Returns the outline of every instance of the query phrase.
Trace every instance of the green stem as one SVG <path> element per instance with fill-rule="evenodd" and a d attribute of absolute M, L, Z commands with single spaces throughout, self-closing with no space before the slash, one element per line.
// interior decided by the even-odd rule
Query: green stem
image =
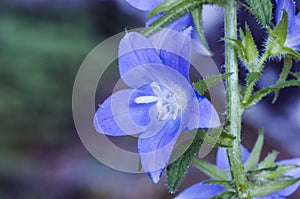
<path fill-rule="evenodd" d="M 269 51 L 266 51 L 261 57 L 259 62 L 257 66 L 258 72 L 261 72 L 263 70 L 265 61 L 270 57 L 270 55 Z"/>
<path fill-rule="evenodd" d="M 284 65 L 278 81 L 277 83 L 281 83 L 286 81 L 291 70 L 293 62 L 291 58 L 289 57 L 285 57 L 284 60 Z M 277 89 L 275 92 L 274 97 L 272 103 L 276 103 L 275 102 L 277 99 L 278 98 L 280 89 Z"/>
<path fill-rule="evenodd" d="M 242 104 L 246 104 L 251 96 L 253 90 L 255 85 L 256 81 L 251 82 L 249 85 L 248 85 L 244 95 L 243 98 L 242 102 L 244 103 Z"/>
<path fill-rule="evenodd" d="M 228 113 L 228 121 L 230 121 L 229 132 L 237 138 L 234 140 L 232 148 L 227 149 L 227 152 L 229 160 L 233 182 L 235 184 L 236 192 L 238 198 L 250 199 L 250 195 L 247 187 L 246 178 L 244 174 L 244 169 L 242 163 L 240 143 L 241 145 L 241 129 L 242 111 L 238 83 L 238 68 L 236 51 L 234 45 L 231 41 L 227 40 L 225 42 L 225 63 L 227 72 L 233 73 L 228 79 L 226 87 L 227 87 Z M 228 0 L 225 6 L 225 38 L 237 39 L 237 4 L 236 0 Z"/>
<path fill-rule="evenodd" d="M 243 104 L 246 104 L 251 96 L 252 93 L 257 80 L 252 82 L 248 85 L 242 100 Z M 261 57 L 256 67 L 254 68 L 258 69 L 256 71 L 260 73 L 263 70 L 265 61 L 269 58 L 269 52 L 265 52 Z"/>

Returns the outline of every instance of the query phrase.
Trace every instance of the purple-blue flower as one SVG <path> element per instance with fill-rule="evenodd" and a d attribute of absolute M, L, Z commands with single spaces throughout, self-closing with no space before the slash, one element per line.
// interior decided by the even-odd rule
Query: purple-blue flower
<path fill-rule="evenodd" d="M 219 195 L 225 188 L 219 185 L 214 185 L 214 186 L 207 184 L 202 184 L 205 182 L 200 182 L 187 189 L 178 195 L 175 199 L 210 199 L 211 197 Z M 298 182 L 290 186 L 278 191 L 268 195 L 259 197 L 255 197 L 254 199 L 285 199 L 296 191 L 300 184 L 300 180 Z M 221 169 L 229 171 L 230 167 L 229 166 L 229 161 L 226 152 L 225 148 L 219 148 L 217 153 L 216 164 Z M 275 163 L 281 165 L 300 165 L 300 158 L 295 158 L 294 159 L 282 160 Z M 300 178 L 300 168 L 296 168 L 285 173 L 285 176 L 290 176 L 293 178 Z M 242 160 L 243 164 L 246 162 L 250 155 L 249 151 L 245 147 L 241 146 L 242 152 Z M 214 195 L 207 195 L 207 193 L 214 193 Z M 202 196 L 201 192 L 204 192 L 203 196 Z"/>
<path fill-rule="evenodd" d="M 126 34 L 119 44 L 119 72 L 122 80 L 129 88 L 117 91 L 107 98 L 97 111 L 94 118 L 94 125 L 97 132 L 112 136 L 122 136 L 139 134 L 138 143 L 138 149 L 143 169 L 151 178 L 156 184 L 159 180 L 161 175 L 165 168 L 168 164 L 176 139 L 182 131 L 200 128 L 213 128 L 220 125 L 219 117 L 211 103 L 205 98 L 197 94 L 191 85 L 189 78 L 190 56 L 190 45 L 191 47 L 190 29 L 180 32 L 172 31 L 168 29 L 164 29 L 162 33 L 154 35 L 149 39 L 138 33 L 134 32 Z"/>
<path fill-rule="evenodd" d="M 185 15 L 176 20 L 166 27 L 177 31 L 181 31 L 189 27 L 195 27 L 195 25 L 191 13 L 189 13 Z M 164 0 L 125 0 L 134 7 L 141 10 L 146 11 L 150 11 L 154 9 L 155 7 L 164 2 Z M 158 14 L 157 14 L 147 21 L 146 25 L 147 27 L 155 21 L 165 13 L 160 13 Z M 196 30 L 192 30 L 191 33 L 191 37 L 196 41 L 203 45 Z M 199 53 L 207 55 L 211 54 L 206 48 L 202 47 L 200 49 L 199 45 L 196 49 Z"/>
<path fill-rule="evenodd" d="M 150 0 L 152 1 L 148 0 L 125 0 L 134 7 L 141 10 L 145 11 L 149 11 L 152 10 L 160 4 L 164 2 L 164 0 Z"/>
<path fill-rule="evenodd" d="M 300 13 L 299 13 L 296 15 L 295 16 L 296 12 L 295 4 L 293 0 L 276 0 L 276 5 L 277 3 L 276 10 L 276 23 L 280 23 L 279 22 L 282 16 L 282 9 L 286 10 L 286 11 L 288 14 L 288 32 L 286 40 L 285 45 L 286 46 L 300 52 Z"/>
<path fill-rule="evenodd" d="M 225 188 L 220 185 L 210 184 L 204 184 L 205 181 L 193 185 L 187 189 L 183 191 L 176 197 L 173 199 L 210 199 L 222 193 L 225 189 Z"/>

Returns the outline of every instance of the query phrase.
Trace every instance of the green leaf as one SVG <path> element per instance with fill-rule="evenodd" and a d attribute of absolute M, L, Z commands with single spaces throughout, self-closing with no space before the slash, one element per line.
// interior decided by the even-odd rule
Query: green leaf
<path fill-rule="evenodd" d="M 276 166 L 275 165 L 275 161 L 278 155 L 278 152 L 276 151 L 271 152 L 273 153 L 268 154 L 268 156 L 259 164 L 258 168 L 261 169 L 272 167 Z"/>
<path fill-rule="evenodd" d="M 267 183 L 271 181 L 273 181 L 279 178 L 283 179 L 289 177 L 284 175 L 284 174 L 293 169 L 298 168 L 298 166 L 296 165 L 278 165 L 273 167 L 263 169 L 259 169 L 251 171 L 250 170 L 247 174 L 249 180 L 249 177 L 253 181 L 261 183 Z"/>
<path fill-rule="evenodd" d="M 213 199 L 234 199 L 235 198 L 234 195 L 235 197 L 235 192 L 231 191 L 226 191 L 222 192 L 220 195 L 213 197 L 211 198 Z"/>
<path fill-rule="evenodd" d="M 249 85 L 256 82 L 257 80 L 261 78 L 261 73 L 259 72 L 250 72 L 249 74 L 248 72 L 247 81 L 247 85 Z"/>
<path fill-rule="evenodd" d="M 292 49 L 285 46 L 283 46 L 281 50 L 281 54 L 284 55 L 288 56 L 292 58 L 297 61 L 299 61 L 300 59 L 300 53 Z"/>
<path fill-rule="evenodd" d="M 246 36 L 244 40 L 242 41 L 243 47 L 244 47 L 247 59 L 248 60 L 247 65 L 249 65 L 250 68 L 255 68 L 258 58 L 258 51 L 255 43 L 249 28 L 247 24 L 246 25 Z"/>
<path fill-rule="evenodd" d="M 300 73 L 295 73 L 291 72 L 292 75 L 299 80 L 300 80 Z"/>
<path fill-rule="evenodd" d="M 211 87 L 217 83 L 223 80 L 224 79 L 228 78 L 229 76 L 233 74 L 234 73 L 225 73 L 223 74 L 217 75 L 209 77 L 205 79 L 199 81 L 195 83 L 193 83 L 193 87 L 197 90 L 200 95 L 206 94 L 204 93 Z"/>
<path fill-rule="evenodd" d="M 246 55 L 246 51 L 245 53 L 246 50 L 243 45 L 242 42 L 239 41 L 239 40 L 228 38 L 224 38 L 227 39 L 233 42 L 233 43 L 237 49 L 238 55 L 238 56 L 240 59 L 241 60 L 246 63 L 248 62 Z M 241 29 L 239 30 L 243 32 L 242 30 Z M 245 33 L 241 33 L 243 34 Z"/>
<path fill-rule="evenodd" d="M 241 94 L 243 94 L 242 101 L 243 105 L 244 104 L 248 102 L 250 97 L 251 97 L 253 90 L 257 80 L 261 77 L 261 73 L 257 72 L 251 72 L 247 74 L 247 79 L 246 83 L 247 82 L 245 91 L 242 91 Z"/>
<path fill-rule="evenodd" d="M 284 9 L 283 11 L 282 18 L 278 25 L 269 33 L 269 36 L 266 45 L 266 49 L 269 53 L 269 54 L 273 56 L 277 56 L 282 55 L 283 51 L 284 43 L 285 43 L 288 31 L 288 16 L 286 11 Z"/>
<path fill-rule="evenodd" d="M 258 55 L 259 55 L 256 44 L 255 43 L 251 33 L 248 25 L 246 23 L 245 27 L 245 31 L 246 33 L 245 35 L 243 31 L 240 27 L 240 41 L 234 39 L 230 39 L 229 37 L 229 40 L 233 41 L 235 46 L 236 46 L 240 60 L 243 61 L 249 71 L 255 71 L 256 66 L 258 61 Z"/>
<path fill-rule="evenodd" d="M 297 179 L 287 180 L 272 181 L 265 184 L 253 184 L 249 187 L 250 189 L 250 191 L 251 197 L 255 197 L 264 196 L 275 192 L 285 188 L 295 183 L 300 179 L 298 177 Z"/>
<path fill-rule="evenodd" d="M 232 143 L 236 138 L 236 137 L 232 135 L 225 131 L 227 130 L 225 128 L 221 133 L 218 139 L 213 141 L 214 142 L 210 144 L 216 143 L 214 145 L 214 146 L 219 147 L 232 147 Z M 211 137 L 215 138 L 216 137 L 211 134 L 209 134 L 204 141 L 208 143 L 209 144 L 211 143 L 207 142 L 207 138 Z"/>
<path fill-rule="evenodd" d="M 167 181 L 169 190 L 171 193 L 175 193 L 179 185 L 180 185 L 184 178 L 186 172 L 191 163 L 193 158 L 198 151 L 203 142 L 202 138 L 196 135 L 192 143 L 184 153 L 183 155 L 182 155 L 176 160 L 167 167 Z"/>
<path fill-rule="evenodd" d="M 209 130 L 201 129 L 193 130 L 188 133 L 198 134 L 196 136 L 204 142 L 217 147 L 232 147 L 232 143 L 235 138 L 235 137 L 229 134 L 224 130 L 221 129 L 223 128 L 217 128 L 213 129 L 207 129 Z"/>
<path fill-rule="evenodd" d="M 268 172 L 269 173 L 264 174 L 266 177 L 272 180 L 279 178 L 285 177 L 285 175 L 288 172 L 294 169 L 299 168 L 299 166 L 297 165 L 278 165 L 276 170 Z M 290 177 L 288 176 L 286 176 L 286 177 Z"/>
<path fill-rule="evenodd" d="M 270 25 L 272 18 L 272 5 L 271 0 L 247 0 L 245 1 L 249 4 L 251 11 L 256 18 L 257 18 L 260 23 L 266 27 L 266 26 L 270 26 Z"/>
<path fill-rule="evenodd" d="M 207 41 L 205 37 L 204 30 L 203 32 L 203 27 L 202 12 L 203 6 L 201 5 L 200 7 L 192 11 L 192 15 L 195 26 L 196 29 L 200 39 L 203 44 L 208 51 L 209 51 L 209 49 Z"/>
<path fill-rule="evenodd" d="M 175 6 L 172 6 L 159 18 L 151 24 L 149 28 L 145 29 L 142 33 L 146 36 L 149 36 L 160 30 L 160 29 L 165 27 L 174 21 L 188 13 L 196 9 L 201 6 L 202 6 L 202 1 L 190 0 L 188 1 L 184 1 L 174 5 Z"/>
<path fill-rule="evenodd" d="M 229 173 L 219 168 L 215 165 L 207 162 L 203 160 L 195 158 L 193 158 L 192 163 L 194 166 L 203 172 L 210 177 L 215 180 L 228 180 L 229 176 Z"/>
<path fill-rule="evenodd" d="M 269 30 L 269 36 L 266 45 L 266 49 L 272 57 L 273 56 L 287 56 L 292 58 L 297 61 L 299 61 L 300 59 L 300 53 L 292 49 L 285 46 L 284 46 L 286 39 L 288 31 L 288 15 L 286 11 L 282 9 L 283 15 L 282 13 L 282 18 L 278 25 L 273 29 L 275 30 Z"/>
<path fill-rule="evenodd" d="M 260 132 L 254 147 L 249 157 L 244 166 L 245 167 L 245 171 L 254 170 L 258 165 L 261 152 L 263 146 L 264 138 L 264 134 L 263 130 L 260 130 Z"/>
<path fill-rule="evenodd" d="M 165 0 L 164 2 L 160 4 L 156 7 L 149 13 L 148 18 L 149 19 L 155 15 L 168 10 L 173 7 L 177 6 L 181 3 L 187 0 Z M 225 1 L 219 0 L 214 0 L 216 1 L 210 0 L 202 0 L 200 1 L 204 4 L 211 4 L 215 3 L 222 6 L 223 4 L 224 6 Z M 201 18 L 203 17 L 200 14 Z"/>
<path fill-rule="evenodd" d="M 284 65 L 282 69 L 282 71 L 279 78 L 278 82 L 284 82 L 286 81 L 289 74 L 291 70 L 292 66 L 293 63 L 291 58 L 287 57 L 285 57 L 284 60 Z M 278 98 L 280 89 L 277 89 L 275 92 L 275 93 L 272 103 L 275 103 Z"/>
<path fill-rule="evenodd" d="M 148 18 L 149 19 L 155 15 L 167 10 L 172 7 L 176 6 L 183 2 L 185 0 L 165 0 L 164 2 L 160 4 L 156 7 L 149 13 Z"/>
<path fill-rule="evenodd" d="M 245 35 L 243 30 L 240 26 L 239 30 L 239 34 L 240 38 L 241 41 L 245 40 Z"/>
<path fill-rule="evenodd" d="M 291 80 L 282 83 L 278 83 L 275 85 L 258 91 L 253 94 L 247 102 L 248 103 L 243 104 L 243 105 L 245 109 L 250 107 L 251 106 L 255 105 L 257 103 L 264 97 L 270 93 L 278 89 L 279 89 L 292 86 L 300 86 L 300 80 Z"/>
<path fill-rule="evenodd" d="M 244 85 L 239 84 L 239 90 L 242 97 L 246 92 L 248 87 Z"/>
<path fill-rule="evenodd" d="M 145 29 L 142 33 L 146 36 L 149 36 L 160 30 L 160 29 L 165 27 L 179 18 L 185 15 L 190 12 L 191 12 L 200 7 L 204 4 L 214 4 L 223 5 L 227 2 L 224 0 L 190 0 L 180 1 L 176 0 L 176 3 L 172 4 L 169 3 L 165 5 L 171 5 L 162 16 L 152 23 L 149 28 Z M 156 12 L 162 10 L 166 9 L 161 8 L 156 10 Z M 152 13 L 152 15 L 154 14 L 156 13 Z"/>
<path fill-rule="evenodd" d="M 264 172 L 269 172 L 276 171 L 278 167 L 276 164 L 275 166 L 266 168 L 252 170 L 247 172 L 247 174 L 246 174 L 248 179 L 250 179 L 254 182 L 260 181 L 259 182 L 261 183 L 269 181 L 269 179 L 266 179 L 266 176 L 264 176 Z"/>
<path fill-rule="evenodd" d="M 286 40 L 287 35 L 288 31 L 288 15 L 286 11 L 284 10 L 282 10 L 282 18 L 278 25 L 275 27 L 271 35 L 272 38 L 276 40 L 279 44 L 283 46 Z"/>
<path fill-rule="evenodd" d="M 221 127 L 217 127 L 219 128 L 209 129 L 197 129 L 186 132 L 184 133 L 188 133 L 194 138 L 196 137 L 202 141 L 214 146 L 219 147 L 232 147 L 232 143 L 235 139 L 236 137 L 233 136 L 228 133 L 224 127 L 224 129 Z M 191 143 L 186 143 L 189 144 Z"/>
<path fill-rule="evenodd" d="M 194 138 L 191 144 L 189 143 L 192 141 L 187 141 L 187 143 L 183 142 L 181 148 L 176 147 L 173 151 L 172 156 L 176 156 L 177 158 L 178 154 L 176 150 L 181 151 L 186 148 L 188 149 L 177 159 L 167 167 L 167 180 L 170 193 L 174 193 L 184 178 L 185 174 L 193 159 L 195 155 L 199 150 L 200 146 L 202 145 L 203 141 L 219 146 L 227 147 L 232 146 L 232 142 L 235 138 L 225 132 L 219 132 L 223 129 L 219 128 L 215 129 L 210 129 L 209 135 L 206 130 L 201 129 L 188 132 L 184 132 L 189 134 Z M 221 176 L 225 174 L 227 178 L 227 173 L 219 168 Z M 186 144 L 190 144 L 187 148 Z M 175 157 L 171 157 L 172 160 Z M 211 163 L 207 163 L 206 165 Z"/>
<path fill-rule="evenodd" d="M 243 93 L 242 102 L 244 104 L 248 102 L 249 98 L 250 98 L 252 93 L 257 80 L 261 77 L 261 73 L 257 72 L 250 72 L 249 74 L 248 72 L 247 79 L 247 84 L 246 84 L 247 86 L 245 92 L 241 92 Z"/>
<path fill-rule="evenodd" d="M 231 179 L 230 181 L 228 180 L 210 180 L 208 181 L 207 181 L 203 184 L 218 184 L 223 186 L 229 189 L 231 189 L 233 185 Z"/>

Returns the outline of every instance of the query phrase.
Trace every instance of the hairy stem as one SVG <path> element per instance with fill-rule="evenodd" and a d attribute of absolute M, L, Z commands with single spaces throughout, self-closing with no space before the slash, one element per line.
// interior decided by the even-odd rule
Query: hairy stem
<path fill-rule="evenodd" d="M 247 88 L 243 97 L 242 101 L 245 105 L 246 104 L 251 96 L 252 93 L 255 85 L 257 81 L 257 80 L 253 82 L 251 82 L 251 83 Z M 265 52 L 261 57 L 256 67 L 256 72 L 260 72 L 259 73 L 263 70 L 265 61 L 269 58 L 269 52 Z"/>
<path fill-rule="evenodd" d="M 284 60 L 284 65 L 278 81 L 277 83 L 283 82 L 287 80 L 289 74 L 292 67 L 293 62 L 291 58 L 287 57 L 285 57 Z M 276 103 L 275 102 L 277 99 L 278 98 L 280 89 L 277 89 L 275 92 L 275 93 L 272 103 Z"/>
<path fill-rule="evenodd" d="M 235 185 L 236 191 L 238 198 L 250 199 L 250 195 L 247 186 L 246 182 L 246 178 L 244 174 L 244 169 L 242 163 L 240 143 L 241 145 L 241 131 L 242 109 L 240 100 L 240 96 L 238 84 L 238 68 L 236 51 L 234 45 L 231 41 L 227 40 L 225 42 L 225 62 L 227 73 L 233 73 L 228 79 L 226 87 L 227 89 L 228 111 L 228 119 L 230 122 L 229 132 L 236 137 L 233 143 L 233 147 L 228 149 L 227 152 L 230 164 L 233 182 Z M 228 0 L 225 6 L 225 38 L 237 39 L 237 4 L 236 0 Z"/>

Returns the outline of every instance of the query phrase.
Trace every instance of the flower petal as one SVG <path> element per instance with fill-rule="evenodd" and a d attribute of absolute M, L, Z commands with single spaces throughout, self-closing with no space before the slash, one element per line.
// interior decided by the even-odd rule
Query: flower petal
<path fill-rule="evenodd" d="M 298 32 L 292 32 L 287 35 L 287 38 L 284 45 L 297 51 L 300 52 L 300 30 L 296 31 Z"/>
<path fill-rule="evenodd" d="M 174 69 L 180 73 L 189 81 L 190 58 L 191 54 L 191 28 L 189 28 L 182 32 L 168 31 L 168 38 L 166 38 L 164 43 L 162 47 L 160 49 L 160 56 L 164 64 Z M 156 41 L 152 39 L 152 43 L 156 43 Z"/>
<path fill-rule="evenodd" d="M 137 67 L 134 68 L 127 73 L 122 78 L 123 81 L 129 83 L 129 87 L 136 88 L 155 82 L 165 87 L 170 90 L 174 90 L 176 88 L 180 89 L 183 95 L 184 92 L 188 98 L 195 97 L 195 95 L 194 90 L 193 90 L 191 85 L 181 73 L 170 67 L 165 65 L 159 64 L 147 64 L 149 65 L 144 65 Z"/>
<path fill-rule="evenodd" d="M 215 196 L 219 195 L 224 189 L 225 188 L 220 185 L 217 185 L 203 184 L 203 182 L 200 182 L 188 188 L 182 192 L 176 197 L 173 199 L 210 199 Z"/>
<path fill-rule="evenodd" d="M 150 40 L 138 33 L 134 32 L 130 33 L 127 33 L 124 37 L 120 42 L 118 55 L 119 57 L 118 61 L 119 65 L 119 70 L 121 77 L 122 78 L 128 72 L 136 67 L 145 65 L 146 64 L 158 64 L 162 63 L 158 53 L 154 48 Z M 130 81 L 129 79 L 125 81 L 126 85 L 130 86 Z"/>
<path fill-rule="evenodd" d="M 161 129 L 154 128 L 150 128 L 139 137 L 138 142 L 138 150 L 140 154 L 141 159 L 141 163 L 144 170 L 151 178 L 156 184 L 159 180 L 161 175 L 165 168 L 168 164 L 173 148 L 177 138 L 181 131 L 180 126 L 180 119 L 179 117 L 175 120 L 167 120 L 165 123 L 162 121 L 156 121 L 163 124 Z"/>
<path fill-rule="evenodd" d="M 171 23 L 170 25 L 166 26 L 166 28 L 177 31 L 181 32 L 190 27 L 195 27 L 193 19 L 191 14 L 187 14 Z M 199 54 L 211 56 L 212 54 L 205 48 L 200 39 L 199 36 L 198 32 L 194 29 L 191 30 L 191 35 L 192 39 L 196 42 L 192 42 L 192 48 Z M 159 45 L 155 45 L 159 50 L 162 46 L 163 42 L 165 41 L 164 36 L 168 34 L 162 34 L 161 31 L 154 34 L 150 37 L 151 40 L 155 40 L 160 41 L 158 40 L 164 41 Z M 155 21 L 165 13 L 161 13 L 154 16 L 146 22 L 146 27 L 148 27 Z"/>
<path fill-rule="evenodd" d="M 227 149 L 219 147 L 217 151 L 216 163 L 217 167 L 218 167 L 224 170 L 228 170 L 229 168 L 229 163 L 226 150 Z"/>
<path fill-rule="evenodd" d="M 129 111 L 132 119 L 137 125 L 142 126 L 146 126 L 150 124 L 151 120 L 149 111 L 151 107 L 151 106 L 155 105 L 156 101 L 151 102 L 147 103 L 140 103 L 134 102 L 138 99 L 142 97 L 147 97 L 152 96 L 154 97 L 155 95 L 151 86 L 150 85 L 146 85 L 139 88 L 132 94 L 131 99 L 129 103 Z"/>
<path fill-rule="evenodd" d="M 296 183 L 277 192 L 275 193 L 278 195 L 282 196 L 287 197 L 292 194 L 298 189 L 300 185 L 300 181 L 296 182 Z M 300 166 L 300 158 L 296 158 L 292 159 L 284 160 L 276 162 L 277 164 L 282 165 L 296 165 Z M 286 176 L 290 176 L 295 179 L 300 177 L 300 168 L 297 168 L 290 171 L 285 174 Z"/>
<path fill-rule="evenodd" d="M 245 148 L 242 144 L 241 146 L 242 158 L 242 162 L 243 164 L 246 163 L 246 162 L 248 159 L 250 155 L 250 154 L 247 148 Z"/>
<path fill-rule="evenodd" d="M 274 195 L 268 195 L 259 197 L 255 197 L 252 199 L 286 199 L 286 197 L 278 196 L 280 195 L 276 195 L 272 194 Z"/>
<path fill-rule="evenodd" d="M 214 107 L 207 98 L 202 98 L 204 99 L 199 99 L 199 111 L 200 115 L 199 122 L 199 128 L 215 128 L 221 125 L 218 114 Z"/>
<path fill-rule="evenodd" d="M 218 148 L 216 161 L 216 165 L 220 168 L 224 170 L 228 170 L 230 168 L 228 159 L 226 149 L 224 148 Z M 242 160 L 243 165 L 246 162 L 250 155 L 249 151 L 242 145 L 241 144 Z"/>
<path fill-rule="evenodd" d="M 172 68 L 176 70 L 182 74 L 189 81 L 189 75 L 191 47 L 191 27 L 181 32 L 175 31 L 173 29 L 165 28 L 151 36 L 150 39 L 155 48 L 159 50 L 159 55 L 162 60 L 163 64 Z"/>
<path fill-rule="evenodd" d="M 164 1 L 165 0 L 125 0 L 134 7 L 141 10 L 145 11 L 149 11 L 153 9 Z"/>
<path fill-rule="evenodd" d="M 289 47 L 299 52 L 300 52 L 300 13 L 297 13 L 299 14 L 295 17 L 294 22 L 290 27 L 289 30 L 285 44 L 285 46 Z"/>
<path fill-rule="evenodd" d="M 181 32 L 183 31 L 192 25 L 192 19 L 190 14 L 187 15 L 183 15 L 185 16 L 178 18 L 178 19 L 167 26 L 160 31 L 150 36 L 150 38 L 149 38 L 152 42 L 156 49 L 162 49 L 162 48 L 169 39 L 173 37 L 173 41 L 175 38 L 175 43 L 176 41 L 176 36 L 174 39 L 174 35 L 178 34 L 175 32 Z M 165 13 L 161 13 L 159 14 L 158 14 L 149 19 L 146 23 L 146 27 L 148 27 L 155 21 Z M 191 31 L 187 32 L 188 36 L 190 36 L 190 32 Z"/>
<path fill-rule="evenodd" d="M 142 114 L 139 112 L 133 112 L 129 113 L 129 104 L 131 104 L 130 100 L 132 100 L 131 96 L 136 91 L 132 89 L 126 89 L 117 92 L 105 100 L 103 104 L 99 108 L 96 113 L 94 119 L 94 125 L 97 132 L 108 135 L 116 136 L 120 136 L 137 134 L 142 132 L 144 128 L 137 125 L 131 118 L 133 117 L 135 118 L 140 116 Z M 144 112 L 148 112 L 149 106 L 140 107 Z"/>
<path fill-rule="evenodd" d="M 288 20 L 289 28 L 291 24 L 293 24 L 295 13 L 295 5 L 293 0 L 276 0 L 276 24 L 278 24 L 281 19 L 282 15 L 282 13 L 281 9 L 285 9 L 288 14 Z"/>

